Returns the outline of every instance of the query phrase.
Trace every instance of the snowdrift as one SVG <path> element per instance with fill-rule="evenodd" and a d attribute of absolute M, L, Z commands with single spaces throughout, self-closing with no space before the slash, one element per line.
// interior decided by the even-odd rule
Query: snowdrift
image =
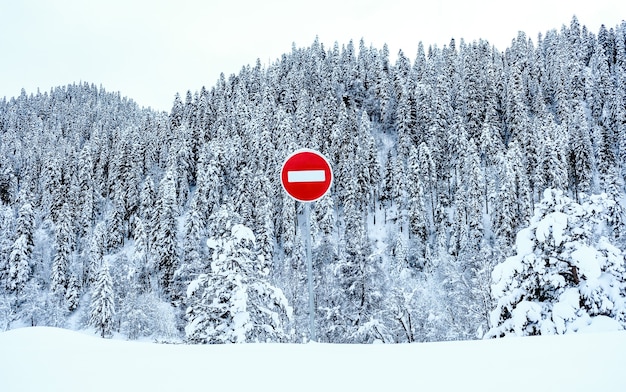
<path fill-rule="evenodd" d="M 462 390 L 499 391 L 626 391 L 623 366 L 626 361 L 626 332 L 580 334 L 559 336 L 497 339 L 493 340 L 389 345 L 273 344 L 204 345 L 170 345 L 102 339 L 74 331 L 43 327 L 33 327 L 0 333 L 0 391 L 188 391 L 214 390 L 297 391 L 306 390 L 329 391 Z"/>

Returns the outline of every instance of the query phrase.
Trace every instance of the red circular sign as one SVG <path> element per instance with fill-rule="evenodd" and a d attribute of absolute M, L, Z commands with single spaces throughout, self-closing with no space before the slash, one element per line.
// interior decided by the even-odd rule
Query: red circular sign
<path fill-rule="evenodd" d="M 303 149 L 295 152 L 288 157 L 282 166 L 281 175 L 281 182 L 283 187 L 288 194 L 295 199 L 302 202 L 311 202 L 319 199 L 327 192 L 331 185 L 333 177 L 331 168 L 327 159 L 320 153 L 313 150 Z"/>

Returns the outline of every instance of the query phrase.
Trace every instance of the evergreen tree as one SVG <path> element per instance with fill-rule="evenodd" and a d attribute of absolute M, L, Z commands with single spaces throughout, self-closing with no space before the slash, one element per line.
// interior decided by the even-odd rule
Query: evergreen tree
<path fill-rule="evenodd" d="M 153 250 L 154 243 L 156 242 L 158 216 L 156 208 L 156 199 L 157 197 L 153 180 L 151 176 L 148 176 L 143 183 L 140 195 L 140 207 L 141 213 L 140 215 L 144 223 L 146 230 L 146 235 L 147 243 L 146 243 L 148 250 Z"/>
<path fill-rule="evenodd" d="M 117 192 L 114 197 L 113 204 L 106 221 L 107 223 L 106 242 L 105 240 L 107 250 L 115 250 L 124 245 L 125 235 L 125 225 L 126 227 L 124 216 L 124 202 L 121 195 Z"/>
<path fill-rule="evenodd" d="M 95 186 L 93 176 L 93 160 L 90 145 L 86 144 L 80 152 L 78 168 L 79 196 L 78 206 L 80 209 L 77 228 L 79 237 L 85 237 L 94 224 L 96 217 L 96 209 Z"/>
<path fill-rule="evenodd" d="M 422 184 L 420 165 L 417 148 L 413 147 L 409 158 L 408 169 L 409 173 L 408 178 L 408 202 L 409 224 L 409 232 L 414 237 L 414 241 L 418 249 L 419 257 L 423 259 L 426 250 L 428 246 L 427 242 L 429 231 L 428 227 L 423 183 Z"/>
<path fill-rule="evenodd" d="M 385 161 L 385 164 L 383 176 L 383 183 L 382 190 L 380 198 L 383 203 L 392 202 L 392 193 L 394 181 L 393 177 L 394 171 L 394 162 L 391 149 L 389 149 L 387 153 L 387 157 Z"/>
<path fill-rule="evenodd" d="M 99 222 L 92 232 L 89 241 L 89 246 L 87 252 L 83 269 L 83 284 L 86 286 L 90 286 L 96 281 L 99 267 L 101 265 L 105 251 L 105 227 L 104 222 Z"/>
<path fill-rule="evenodd" d="M 614 323 L 615 328 L 622 329 L 626 321 L 626 282 L 624 278 L 624 257 L 621 250 L 611 244 L 607 236 L 607 213 L 614 202 L 603 195 L 589 197 L 578 203 L 563 195 L 562 191 L 548 189 L 538 207 L 530 225 L 519 233 L 516 244 L 517 253 L 496 266 L 493 272 L 492 294 L 496 304 L 490 315 L 492 328 L 489 332 L 489 336 L 560 334 L 581 331 L 595 321 L 603 318 Z"/>
<path fill-rule="evenodd" d="M 570 148 L 569 155 L 569 167 L 570 181 L 575 195 L 578 199 L 580 193 L 584 193 L 588 194 L 591 190 L 593 171 L 593 155 L 591 142 L 589 132 L 590 132 L 581 105 L 576 105 L 568 123 Z"/>
<path fill-rule="evenodd" d="M 99 269 L 97 277 L 91 296 L 89 319 L 89 325 L 95 328 L 97 333 L 103 338 L 112 336 L 115 319 L 115 310 L 113 286 L 108 263 L 104 262 Z"/>
<path fill-rule="evenodd" d="M 515 178 L 513 166 L 515 163 L 502 158 L 501 165 L 501 183 L 497 198 L 497 204 L 492 219 L 492 226 L 495 232 L 501 240 L 500 247 L 508 249 L 513 243 L 516 232 L 517 213 L 515 189 Z"/>
<path fill-rule="evenodd" d="M 70 261 L 73 251 L 73 234 L 72 232 L 68 205 L 64 204 L 60 214 L 60 221 L 57 225 L 55 233 L 56 253 L 54 257 L 52 266 L 51 287 L 52 292 L 63 297 L 68 286 Z"/>
<path fill-rule="evenodd" d="M 31 270 L 29 263 L 30 254 L 28 244 L 27 235 L 20 235 L 13 245 L 8 262 L 7 290 L 15 291 L 18 296 L 30 278 Z"/>
<path fill-rule="evenodd" d="M 134 238 L 134 252 L 132 256 L 133 263 L 137 269 L 137 292 L 146 292 L 150 287 L 150 279 L 151 267 L 153 262 L 148 247 L 147 231 L 142 219 L 138 218 L 135 225 Z"/>
<path fill-rule="evenodd" d="M 296 212 L 296 203 L 294 199 L 285 194 L 283 194 L 282 203 L 281 215 L 279 219 L 279 238 L 282 245 L 283 249 L 288 256 L 291 253 L 295 245 L 296 227 L 297 223 Z"/>
<path fill-rule="evenodd" d="M 34 245 L 34 240 L 33 238 L 35 226 L 35 220 L 33 208 L 31 202 L 26 202 L 19 208 L 16 229 L 16 235 L 18 238 L 24 236 L 25 238 L 25 246 L 26 256 L 30 258 Z"/>
<path fill-rule="evenodd" d="M 172 171 L 168 170 L 159 185 L 159 203 L 157 228 L 158 228 L 156 240 L 154 246 L 156 257 L 156 267 L 158 274 L 160 286 L 164 293 L 172 298 L 177 294 L 172 291 L 172 286 L 174 275 L 179 262 L 178 258 L 177 239 L 177 225 L 176 216 L 177 210 L 175 185 Z"/>
<path fill-rule="evenodd" d="M 425 143 L 421 143 L 418 148 L 419 172 L 424 184 L 424 196 L 427 196 L 431 203 L 427 203 L 432 214 L 433 219 L 434 221 L 434 213 L 437 202 L 437 178 L 436 167 L 430 147 Z"/>
<path fill-rule="evenodd" d="M 483 174 L 481 170 L 479 158 L 474 140 L 470 140 L 468 144 L 468 150 L 464 160 L 463 173 L 465 194 L 464 199 L 466 221 L 468 227 L 467 250 L 472 253 L 476 254 L 481 247 L 484 232 L 483 227 L 483 202 L 484 198 L 483 191 L 484 187 L 483 182 Z"/>
<path fill-rule="evenodd" d="M 68 281 L 68 286 L 65 295 L 65 300 L 67 304 L 69 312 L 71 312 L 77 309 L 79 305 L 80 299 L 80 288 L 78 284 L 78 278 L 75 274 L 71 274 Z"/>
<path fill-rule="evenodd" d="M 250 229 L 237 222 L 240 218 L 225 210 L 220 210 L 216 219 L 221 224 L 218 230 L 221 234 L 210 238 L 206 243 L 212 250 L 211 268 L 189 284 L 187 291 L 187 301 L 189 305 L 186 312 L 188 322 L 185 328 L 187 339 L 192 342 L 205 343 L 281 342 L 289 340 L 289 333 L 285 329 L 286 323 L 291 317 L 291 310 L 282 291 L 268 282 L 268 271 L 260 269 L 261 262 L 254 251 L 255 237 Z"/>

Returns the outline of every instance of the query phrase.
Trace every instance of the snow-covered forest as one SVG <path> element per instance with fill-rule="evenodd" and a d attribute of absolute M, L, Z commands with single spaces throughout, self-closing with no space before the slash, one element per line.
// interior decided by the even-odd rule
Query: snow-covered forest
<path fill-rule="evenodd" d="M 220 78 L 214 86 L 174 97 L 171 113 L 156 113 L 101 87 L 82 83 L 0 100 L 0 331 L 28 325 L 91 329 L 98 335 L 195 343 L 307 341 L 309 333 L 302 206 L 284 193 L 278 175 L 284 159 L 297 148 L 316 148 L 330 159 L 335 177 L 330 193 L 310 207 L 317 338 L 320 342 L 347 343 L 441 341 L 517 335 L 558 334 L 594 328 L 619 329 L 626 327 L 626 194 L 626 23 L 591 33 L 574 18 L 569 25 L 532 39 L 521 32 L 503 52 L 484 41 L 452 41 L 442 48 L 422 45 L 416 54 L 398 53 L 393 63 L 387 49 L 352 42 L 327 48 L 316 40 L 307 48 L 296 47 L 269 65 L 244 66 L 238 74 Z"/>

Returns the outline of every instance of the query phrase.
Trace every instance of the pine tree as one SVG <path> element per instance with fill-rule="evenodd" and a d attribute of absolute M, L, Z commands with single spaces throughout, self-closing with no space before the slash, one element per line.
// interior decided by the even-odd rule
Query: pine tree
<path fill-rule="evenodd" d="M 315 203 L 315 215 L 317 218 L 318 227 L 320 231 L 320 236 L 330 236 L 336 229 L 336 220 L 334 212 L 335 211 L 333 197 L 329 194 L 327 194 Z"/>
<path fill-rule="evenodd" d="M 27 237 L 26 235 L 20 235 L 13 245 L 8 262 L 7 290 L 15 291 L 18 296 L 23 289 L 30 278 L 31 270 L 29 263 L 30 255 Z"/>
<path fill-rule="evenodd" d="M 108 250 L 115 250 L 124 245 L 125 233 L 124 204 L 122 197 L 119 193 L 115 193 L 112 208 L 107 217 L 106 248 Z"/>
<path fill-rule="evenodd" d="M 184 226 L 184 235 L 182 245 L 181 262 L 174 275 L 174 290 L 176 297 L 184 301 L 184 294 L 190 282 L 202 271 L 203 267 L 206 263 L 204 260 L 206 256 L 203 246 L 203 239 L 205 235 L 205 223 L 201 216 L 198 198 L 199 196 L 197 192 L 192 199 L 192 200 Z"/>
<path fill-rule="evenodd" d="M 207 244 L 212 250 L 212 258 L 210 270 L 203 273 L 190 283 L 187 292 L 187 301 L 189 305 L 186 312 L 188 322 L 185 328 L 187 339 L 192 342 L 207 343 L 280 342 L 289 340 L 289 333 L 285 329 L 286 323 L 291 317 L 291 310 L 282 291 L 268 282 L 268 272 L 260 268 L 261 263 L 254 251 L 255 237 L 250 229 L 236 221 L 242 219 L 231 211 L 221 209 L 215 219 L 217 235 L 208 239 Z"/>
<path fill-rule="evenodd" d="M 571 185 L 577 198 L 578 198 L 580 193 L 584 193 L 589 194 L 591 190 L 593 170 L 593 156 L 592 147 L 590 139 L 590 131 L 581 105 L 576 105 L 568 123 L 569 139 L 570 144 L 569 159 L 569 171 Z"/>
<path fill-rule="evenodd" d="M 67 288 L 69 276 L 69 266 L 73 251 L 73 234 L 72 232 L 68 205 L 64 204 L 60 214 L 60 221 L 57 225 L 55 233 L 56 253 L 54 257 L 52 266 L 51 287 L 52 292 L 63 297 Z"/>
<path fill-rule="evenodd" d="M 16 229 L 16 236 L 19 237 L 24 236 L 26 244 L 26 249 L 25 247 L 27 257 L 30 257 L 34 246 L 34 240 L 33 238 L 35 226 L 35 220 L 33 208 L 31 202 L 26 202 L 19 208 Z"/>
<path fill-rule="evenodd" d="M 157 197 L 153 180 L 151 176 L 148 176 L 143 183 L 140 195 L 140 207 L 141 213 L 140 215 L 145 225 L 147 238 L 147 247 L 152 252 L 155 241 L 156 243 L 157 231 L 158 213 L 156 207 L 156 199 Z"/>
<path fill-rule="evenodd" d="M 264 259 L 263 264 L 264 268 L 271 268 L 273 262 L 275 251 L 275 241 L 274 210 L 272 203 L 271 204 L 272 191 L 269 180 L 263 173 L 257 173 L 253 182 L 256 192 L 256 197 L 253 202 L 254 208 L 254 222 L 253 226 L 256 233 L 256 238 L 259 254 Z"/>
<path fill-rule="evenodd" d="M 105 251 L 105 231 L 106 231 L 104 222 L 100 222 L 94 228 L 89 239 L 89 245 L 87 250 L 83 268 L 83 286 L 90 286 L 96 281 L 99 267 L 101 265 Z"/>
<path fill-rule="evenodd" d="M 80 301 L 80 293 L 81 295 L 80 288 L 78 282 L 78 278 L 75 274 L 71 274 L 68 282 L 68 286 L 65 295 L 65 300 L 67 304 L 69 312 L 71 312 L 77 309 L 79 305 Z"/>
<path fill-rule="evenodd" d="M 427 220 L 427 215 L 425 203 L 424 187 L 421 178 L 420 161 L 419 163 L 418 149 L 413 146 L 409 158 L 408 169 L 409 173 L 408 178 L 408 196 L 409 232 L 414 238 L 414 242 L 419 250 L 418 251 L 419 256 L 422 260 L 428 246 L 427 242 L 429 231 Z"/>
<path fill-rule="evenodd" d="M 476 146 L 471 139 L 468 144 L 468 150 L 465 157 L 463 171 L 465 195 L 466 216 L 468 228 L 468 250 L 476 254 L 481 247 L 484 232 L 483 227 L 483 203 L 484 197 L 483 192 L 484 186 L 483 181 L 483 175 L 480 166 L 480 162 Z"/>
<path fill-rule="evenodd" d="M 398 155 L 406 159 L 409 155 L 413 132 L 414 132 L 415 120 L 413 116 L 412 100 L 410 96 L 410 92 L 405 87 L 400 95 L 398 107 L 396 114 L 396 131 L 398 135 Z"/>
<path fill-rule="evenodd" d="M 391 148 L 387 153 L 387 157 L 385 163 L 384 171 L 383 176 L 383 184 L 380 199 L 383 203 L 392 202 L 392 192 L 394 180 L 393 178 L 394 170 L 394 162 Z"/>
<path fill-rule="evenodd" d="M 96 219 L 96 198 L 93 174 L 94 167 L 93 162 L 92 152 L 89 144 L 86 144 L 80 152 L 78 168 L 79 192 L 79 197 L 78 206 L 80 209 L 77 228 L 79 237 L 83 237 L 88 234 Z"/>
<path fill-rule="evenodd" d="M 421 143 L 418 148 L 419 170 L 420 175 L 424 183 L 424 190 L 425 198 L 427 195 L 430 202 L 428 204 L 432 214 L 433 219 L 434 221 L 434 213 L 437 202 L 437 178 L 436 167 L 430 147 L 425 143 Z"/>
<path fill-rule="evenodd" d="M 623 253 L 609 241 L 606 224 L 607 214 L 614 202 L 604 195 L 592 196 L 579 203 L 563 195 L 562 191 L 547 189 L 530 224 L 518 234 L 516 245 L 517 253 L 496 266 L 493 272 L 492 294 L 496 305 L 490 314 L 492 329 L 488 332 L 489 336 L 561 334 L 582 331 L 596 320 L 603 318 L 605 323 L 612 322 L 615 329 L 623 329 L 626 322 L 626 281 L 624 277 L 625 266 Z"/>
<path fill-rule="evenodd" d="M 289 255 L 292 251 L 295 245 L 296 227 L 297 222 L 295 200 L 284 193 L 282 200 L 282 205 L 281 214 L 279 218 L 279 224 L 278 237 L 285 253 Z"/>
<path fill-rule="evenodd" d="M 89 325 L 95 328 L 97 333 L 103 338 L 112 336 L 114 323 L 115 311 L 113 284 L 109 270 L 109 263 L 103 262 L 99 269 L 95 285 L 92 291 L 89 318 Z"/>
<path fill-rule="evenodd" d="M 516 162 L 511 162 L 502 158 L 501 165 L 501 184 L 498 192 L 495 211 L 492 217 L 492 226 L 496 234 L 500 238 L 501 242 L 500 247 L 508 249 L 513 243 L 516 232 L 517 222 L 518 220 L 517 215 L 515 176 L 513 166 Z"/>
<path fill-rule="evenodd" d="M 177 294 L 172 291 L 172 285 L 175 271 L 178 267 L 177 230 L 176 212 L 177 210 L 175 185 L 172 171 L 168 170 L 159 185 L 159 204 L 158 215 L 159 219 L 157 225 L 158 229 L 157 236 L 154 246 L 157 261 L 156 266 L 158 274 L 160 286 L 164 293 L 172 298 Z"/>
<path fill-rule="evenodd" d="M 185 222 L 184 228 L 185 232 L 183 242 L 183 255 L 182 260 L 184 264 L 193 265 L 197 265 L 202 254 L 202 245 L 201 243 L 205 228 L 205 223 L 203 217 L 202 219 L 197 193 L 192 199 L 188 216 Z"/>

